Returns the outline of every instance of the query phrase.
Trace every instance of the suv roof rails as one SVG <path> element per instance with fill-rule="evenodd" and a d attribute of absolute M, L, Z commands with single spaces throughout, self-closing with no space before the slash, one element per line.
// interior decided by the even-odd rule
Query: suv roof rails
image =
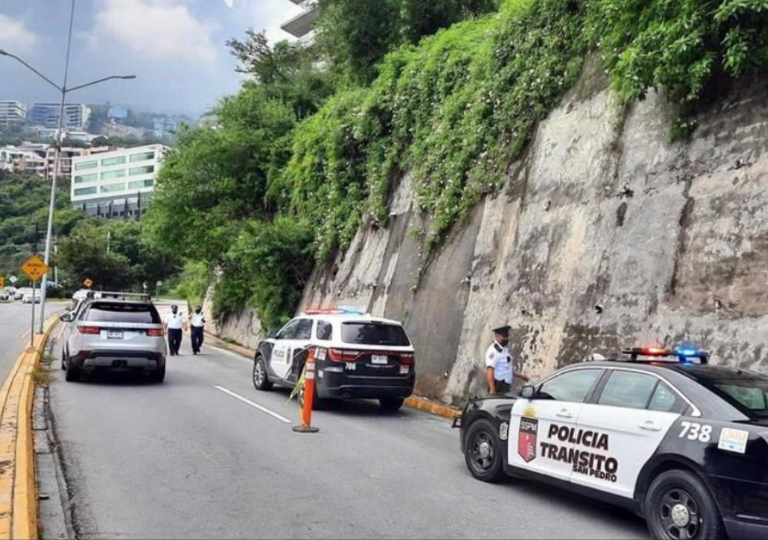
<path fill-rule="evenodd" d="M 130 300 L 138 300 L 151 301 L 151 295 L 146 293 L 131 293 L 123 292 L 101 291 L 96 291 L 88 298 L 99 299 L 107 299 Z"/>

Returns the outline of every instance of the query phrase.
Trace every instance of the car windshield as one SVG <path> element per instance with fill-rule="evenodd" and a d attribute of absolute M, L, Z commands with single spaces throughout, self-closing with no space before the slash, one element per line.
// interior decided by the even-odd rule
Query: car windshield
<path fill-rule="evenodd" d="M 144 324 L 161 324 L 161 319 L 154 306 L 148 304 L 105 303 L 98 303 L 91 306 L 86 315 L 85 320 L 92 322 Z"/>
<path fill-rule="evenodd" d="M 392 324 L 367 322 L 368 323 L 356 322 L 342 323 L 342 340 L 346 343 L 364 345 L 387 346 L 409 346 L 410 342 L 404 330 L 401 326 Z"/>
<path fill-rule="evenodd" d="M 700 369 L 696 375 L 699 380 L 706 386 L 743 412 L 751 416 L 757 416 L 763 418 L 768 418 L 768 377 L 753 372 L 731 369 L 713 369 L 710 373 Z"/>

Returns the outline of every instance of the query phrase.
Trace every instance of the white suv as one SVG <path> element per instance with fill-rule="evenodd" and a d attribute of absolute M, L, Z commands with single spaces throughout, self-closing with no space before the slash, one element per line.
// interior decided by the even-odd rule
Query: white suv
<path fill-rule="evenodd" d="M 253 380 L 256 389 L 264 391 L 271 389 L 273 384 L 295 388 L 307 358 L 308 348 L 317 346 L 316 406 L 326 399 L 370 398 L 379 399 L 383 411 L 394 412 L 401 408 L 405 399 L 412 394 L 415 381 L 415 354 L 414 349 L 401 323 L 361 313 L 352 309 L 331 309 L 311 310 L 292 320 L 278 332 L 274 332 L 260 344 L 254 361 Z"/>

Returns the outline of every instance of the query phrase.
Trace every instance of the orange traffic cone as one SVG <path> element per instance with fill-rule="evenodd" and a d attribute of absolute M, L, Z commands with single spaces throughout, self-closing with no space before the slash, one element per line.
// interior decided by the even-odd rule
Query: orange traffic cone
<path fill-rule="evenodd" d="M 316 372 L 315 351 L 314 347 L 309 350 L 308 357 L 305 367 L 303 407 L 299 411 L 301 425 L 293 427 L 293 431 L 299 433 L 318 433 L 320 428 L 312 427 L 311 421 L 315 392 L 315 376 Z"/>

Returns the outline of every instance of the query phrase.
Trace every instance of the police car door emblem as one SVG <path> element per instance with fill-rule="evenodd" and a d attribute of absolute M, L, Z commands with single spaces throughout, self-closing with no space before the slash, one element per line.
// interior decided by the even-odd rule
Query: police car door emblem
<path fill-rule="evenodd" d="M 520 456 L 525 462 L 529 462 L 536 458 L 536 452 L 538 425 L 538 420 L 536 419 L 525 417 L 521 417 L 518 441 L 518 452 Z"/>

